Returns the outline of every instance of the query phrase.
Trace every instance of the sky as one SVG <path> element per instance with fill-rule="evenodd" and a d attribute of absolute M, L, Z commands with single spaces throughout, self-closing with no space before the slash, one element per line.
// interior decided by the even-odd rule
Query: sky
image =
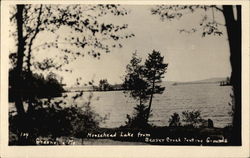
<path fill-rule="evenodd" d="M 126 66 L 129 62 L 133 53 L 136 51 L 138 55 L 144 60 L 152 50 L 159 50 L 164 57 L 164 61 L 169 64 L 167 71 L 165 75 L 164 81 L 178 81 L 182 82 L 199 80 L 216 77 L 225 77 L 230 76 L 231 69 L 229 61 L 229 48 L 225 28 L 221 28 L 224 34 L 223 36 L 212 36 L 202 37 L 200 32 L 190 34 L 184 33 L 180 33 L 179 29 L 187 29 L 193 26 L 198 26 L 199 21 L 205 13 L 199 11 L 193 14 L 185 15 L 182 18 L 171 21 L 161 21 L 159 16 L 151 15 L 150 10 L 151 6 L 136 5 L 132 6 L 123 6 L 130 11 L 129 15 L 121 17 L 116 17 L 109 15 L 103 17 L 105 21 L 120 24 L 128 24 L 128 28 L 126 31 L 134 33 L 136 37 L 121 41 L 123 47 L 119 48 L 111 49 L 111 52 L 107 54 L 105 53 L 101 54 L 101 58 L 99 60 L 87 55 L 72 62 L 67 67 L 72 69 L 72 73 L 64 72 L 57 73 L 63 78 L 63 82 L 70 86 L 74 85 L 77 78 L 82 77 L 82 83 L 85 83 L 93 79 L 97 84 L 100 79 L 107 79 L 109 83 L 114 84 L 122 83 L 125 74 Z M 40 59 L 44 57 L 54 57 L 53 53 L 59 50 L 46 50 L 44 51 L 34 52 L 35 59 Z M 41 42 L 50 38 L 47 33 L 41 33 L 34 43 L 34 47 Z M 215 17 L 219 22 L 224 23 L 224 19 L 220 13 L 216 13 Z M 60 34 L 64 34 L 63 30 Z"/>

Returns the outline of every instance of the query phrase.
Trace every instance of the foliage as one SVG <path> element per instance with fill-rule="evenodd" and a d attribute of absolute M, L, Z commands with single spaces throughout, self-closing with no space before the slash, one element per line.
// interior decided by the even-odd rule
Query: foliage
<path fill-rule="evenodd" d="M 28 69 L 32 66 L 36 66 L 36 68 L 44 70 L 44 68 L 38 65 L 42 65 L 49 60 L 43 61 L 35 61 L 31 64 L 33 56 L 31 55 L 43 49 L 48 49 L 55 48 L 62 52 L 57 58 L 60 62 L 56 62 L 56 60 L 50 61 L 48 67 L 46 67 L 47 70 L 52 68 L 61 70 L 62 66 L 79 57 L 83 57 L 86 53 L 96 58 L 99 58 L 102 52 L 110 53 L 110 48 L 117 47 L 122 47 L 122 43 L 117 42 L 123 39 L 131 38 L 135 34 L 123 32 L 129 26 L 126 24 L 118 25 L 101 20 L 107 14 L 115 16 L 124 16 L 128 14 L 126 10 L 118 5 L 106 4 L 108 5 L 67 5 L 43 4 L 39 5 L 35 4 L 26 4 L 21 6 L 23 7 L 22 14 L 23 22 L 22 29 L 24 37 L 22 43 L 25 47 L 24 51 L 26 64 L 26 68 Z M 52 33 L 51 36 L 55 40 L 52 42 L 45 42 L 35 46 L 34 42 L 40 33 L 48 33 Z M 17 7 L 22 5 L 12 6 L 11 15 L 11 19 L 12 25 L 17 23 L 16 17 L 17 13 Z M 12 52 L 10 56 L 12 63 L 16 63 L 16 52 Z M 11 34 L 16 40 L 18 37 L 18 32 L 12 30 Z M 61 29 L 66 29 L 65 36 L 57 31 Z"/>
<path fill-rule="evenodd" d="M 134 108 L 134 112 L 133 116 L 127 115 L 128 122 L 127 120 L 126 122 L 126 126 L 132 128 L 138 128 L 143 129 L 149 127 L 149 125 L 147 119 L 148 110 L 146 106 L 144 104 L 140 104 L 138 105 Z"/>
<path fill-rule="evenodd" d="M 62 84 L 57 80 L 59 80 L 57 75 L 51 72 L 45 77 L 41 74 L 33 73 L 29 74 L 26 70 L 25 72 L 23 72 L 21 77 L 22 81 L 20 82 L 24 83 L 21 85 L 22 95 L 23 99 L 26 100 L 31 97 L 43 98 L 46 97 L 54 97 L 61 96 L 64 91 Z M 14 85 L 16 77 L 15 69 L 10 69 L 9 74 L 9 100 L 12 101 L 14 100 L 17 90 Z"/>
<path fill-rule="evenodd" d="M 192 110 L 194 111 L 186 111 L 182 112 L 182 117 L 183 117 L 182 121 L 186 123 L 185 126 L 188 126 L 197 127 L 202 123 L 203 119 L 201 117 L 200 111 L 196 110 L 198 111 Z"/>
<path fill-rule="evenodd" d="M 200 111 L 196 110 L 192 110 L 194 111 L 183 111 L 182 114 L 182 120 L 180 117 L 178 113 L 173 113 L 170 118 L 168 122 L 170 127 L 180 127 L 180 126 L 196 128 L 212 128 L 214 127 L 213 122 L 211 119 L 206 120 L 201 117 Z"/>
<path fill-rule="evenodd" d="M 143 66 L 141 65 L 140 64 L 142 60 L 138 57 L 136 53 L 133 53 L 132 59 L 130 61 L 126 68 L 126 74 L 123 85 L 122 85 L 125 90 L 124 93 L 129 94 L 131 97 L 140 102 L 140 104 L 144 103 L 149 98 L 147 92 L 148 84 L 146 80 L 144 78 L 143 70 Z"/>
<path fill-rule="evenodd" d="M 161 83 L 162 80 L 161 79 L 165 77 L 163 75 L 165 74 L 168 64 L 165 64 L 163 60 L 165 60 L 164 59 L 163 55 L 162 57 L 159 51 L 152 50 L 154 51 L 150 54 L 148 54 L 148 59 L 146 59 L 145 64 L 145 68 L 143 69 L 144 73 L 144 75 L 149 84 L 151 88 L 149 90 L 150 94 L 162 94 L 165 89 L 165 87 L 160 86 L 159 83 Z"/>
<path fill-rule="evenodd" d="M 180 29 L 180 32 L 191 33 L 198 32 L 196 31 L 200 31 L 202 32 L 202 36 L 204 37 L 208 35 L 216 35 L 220 36 L 224 34 L 221 30 L 221 26 L 223 26 L 222 24 L 217 21 L 215 17 L 218 11 L 220 12 L 221 10 L 220 6 L 210 5 L 159 5 L 151 9 L 151 14 L 160 16 L 161 20 L 168 20 L 170 21 L 175 19 L 179 19 L 184 16 L 190 14 L 188 13 L 193 13 L 198 11 L 202 11 L 205 13 L 204 14 L 200 20 L 199 26 L 194 26 L 193 28 L 186 30 L 188 29 Z M 208 12 L 211 11 L 211 16 L 210 16 L 206 13 Z"/>
<path fill-rule="evenodd" d="M 101 79 L 99 82 L 99 88 L 98 89 L 102 91 L 114 90 L 113 89 L 113 87 L 108 83 L 107 79 Z"/>
<path fill-rule="evenodd" d="M 171 118 L 169 120 L 169 126 L 174 127 L 176 127 L 181 126 L 180 117 L 178 113 L 173 113 L 175 114 L 171 115 Z"/>
<path fill-rule="evenodd" d="M 82 138 L 86 136 L 88 132 L 99 129 L 99 122 L 105 121 L 106 117 L 102 117 L 93 110 L 90 105 L 92 95 L 89 96 L 89 100 L 82 105 L 81 106 L 77 105 L 75 101 L 80 95 L 76 93 L 77 97 L 76 99 L 74 95 L 72 98 L 73 102 L 70 106 L 65 102 L 60 100 L 58 101 L 55 100 L 53 101 L 49 99 L 44 101 L 36 100 L 34 109 L 28 111 L 26 115 L 26 124 L 20 127 L 19 120 L 17 115 L 10 114 L 9 120 L 10 124 L 10 131 L 16 135 L 20 135 L 20 128 L 22 128 L 26 131 L 21 131 L 29 134 L 28 140 L 30 139 L 29 143 L 34 143 L 34 139 L 40 136 L 57 138 L 63 136 L 72 136 Z M 18 142 L 21 144 L 24 142 Z"/>

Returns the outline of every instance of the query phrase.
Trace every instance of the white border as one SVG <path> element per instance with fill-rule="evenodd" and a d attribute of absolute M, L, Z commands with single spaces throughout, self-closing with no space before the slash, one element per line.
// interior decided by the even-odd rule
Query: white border
<path fill-rule="evenodd" d="M 249 69 L 249 14 L 249 1 L 245 0 L 237 1 L 233 0 L 227 1 L 176 1 L 123 1 L 79 1 L 25 1 L 22 0 L 18 1 L 2 1 L 1 4 L 1 75 L 1 91 L 0 95 L 1 107 L 1 112 L 0 116 L 1 122 L 0 141 L 1 157 L 114 157 L 118 158 L 119 157 L 250 157 L 249 148 L 249 132 L 250 128 L 249 123 L 249 114 L 250 110 L 249 105 Z M 137 5 L 166 4 L 183 4 L 187 5 L 196 4 L 214 4 L 218 5 L 225 4 L 231 5 L 238 4 L 242 5 L 242 21 L 243 25 L 242 34 L 243 43 L 242 52 L 242 118 L 242 125 L 243 145 L 240 147 L 225 147 L 185 146 L 48 146 L 30 146 L 26 147 L 20 146 L 16 147 L 12 146 L 8 146 L 8 68 L 8 38 L 9 40 L 8 31 L 8 4 L 30 3 L 34 4 L 47 3 L 59 4 L 57 3 L 70 4 L 76 3 L 85 4 L 112 3 Z"/>

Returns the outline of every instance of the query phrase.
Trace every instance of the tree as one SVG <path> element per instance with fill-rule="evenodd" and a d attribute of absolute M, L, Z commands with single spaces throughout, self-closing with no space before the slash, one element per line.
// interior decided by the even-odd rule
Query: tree
<path fill-rule="evenodd" d="M 134 53 L 131 60 L 129 65 L 127 65 L 127 69 L 125 79 L 123 86 L 130 91 L 125 91 L 125 93 L 129 93 L 131 97 L 132 97 L 140 102 L 139 103 L 135 109 L 136 111 L 137 109 L 136 118 L 140 120 L 146 120 L 142 122 L 147 123 L 150 116 L 153 97 L 154 94 L 162 94 L 165 89 L 165 87 L 160 86 L 161 80 L 164 76 L 163 76 L 166 71 L 168 64 L 163 64 L 164 57 L 160 56 L 160 52 L 153 50 L 152 54 L 148 54 L 148 58 L 145 62 L 144 65 L 140 65 L 142 59 L 137 57 L 136 53 Z M 149 103 L 147 107 L 145 104 L 149 99 Z M 138 118 L 138 116 L 142 116 L 144 118 Z"/>
<path fill-rule="evenodd" d="M 159 15 L 162 20 L 168 19 L 166 20 L 178 19 L 187 14 L 187 10 L 192 13 L 199 9 L 204 10 L 205 14 L 201 20 L 200 27 L 202 30 L 202 36 L 204 37 L 207 35 L 217 35 L 221 36 L 222 34 L 219 28 L 222 26 L 226 27 L 229 44 L 230 51 L 230 55 L 231 71 L 230 83 L 232 84 L 235 101 L 234 102 L 233 128 L 232 137 L 232 144 L 237 145 L 241 145 L 241 121 L 241 89 L 241 57 L 242 47 L 241 49 L 242 34 L 241 23 L 242 25 L 241 9 L 241 5 L 231 6 L 233 5 L 225 5 L 221 6 L 211 5 L 191 5 L 187 6 L 185 5 L 181 6 L 177 5 L 161 5 L 151 9 L 151 13 L 154 15 Z M 225 24 L 221 24 L 215 20 L 215 12 L 223 15 L 225 20 Z M 194 28 L 188 31 L 184 29 L 180 32 L 186 32 L 190 33 L 195 32 L 199 29 Z M 207 15 L 211 11 L 213 17 L 209 19 Z"/>
<path fill-rule="evenodd" d="M 138 57 L 136 52 L 134 53 L 133 54 L 131 61 L 130 59 L 130 64 L 127 65 L 126 69 L 126 73 L 123 85 L 122 86 L 124 90 L 124 93 L 128 94 L 133 98 L 139 102 L 134 109 L 135 110 L 134 115 L 135 116 L 131 116 L 127 115 L 128 122 L 127 120 L 126 124 L 131 127 L 136 127 L 143 128 L 147 126 L 148 111 L 147 108 L 146 104 L 145 104 L 149 98 L 149 97 L 147 89 L 149 86 L 148 82 L 145 80 L 143 72 L 144 66 L 139 64 L 141 64 L 142 59 Z"/>
<path fill-rule="evenodd" d="M 57 97 L 61 96 L 64 91 L 62 83 L 59 82 L 59 77 L 55 74 L 51 72 L 46 76 L 42 74 L 33 73 L 33 71 L 31 74 L 26 71 L 25 70 L 22 74 L 21 78 L 22 86 L 21 84 L 22 94 L 22 101 L 26 101 L 32 97 L 33 98 L 40 98 Z M 17 91 L 13 85 L 16 81 L 15 70 L 10 68 L 9 73 L 9 101 L 12 102 L 14 101 Z"/>
<path fill-rule="evenodd" d="M 27 70 L 31 79 L 32 68 L 35 69 L 39 69 L 43 71 L 47 70 L 48 71 L 52 69 L 58 70 L 62 70 L 62 67 L 79 57 L 83 57 L 86 53 L 96 58 L 99 58 L 102 52 L 110 52 L 111 47 L 122 47 L 118 40 L 132 37 L 135 35 L 126 33 L 121 34 L 122 30 L 125 30 L 128 26 L 127 24 L 117 25 L 110 23 L 103 22 L 99 19 L 107 14 L 111 14 L 115 16 L 123 16 L 127 14 L 126 10 L 118 5 L 49 5 L 41 4 L 41 5 L 25 4 L 21 5 L 13 5 L 11 10 L 12 14 L 10 18 L 12 24 L 16 25 L 16 29 L 11 33 L 16 40 L 17 51 L 10 54 L 10 58 L 14 66 L 16 79 L 13 85 L 17 92 L 15 98 L 15 104 L 20 123 L 18 123 L 20 131 L 25 131 L 24 127 L 25 117 L 25 112 L 22 97 L 22 75 L 25 69 Z M 39 51 L 41 48 L 46 49 L 53 48 L 51 47 L 58 49 L 61 53 L 57 58 L 60 62 L 56 62 L 56 58 L 50 59 L 46 59 L 41 62 L 31 61 L 35 57 L 34 52 Z M 42 32 L 49 32 L 55 35 L 55 40 L 51 43 L 46 42 L 34 47 L 34 42 Z M 61 33 L 60 35 L 56 31 L 64 27 L 68 32 L 65 38 Z M 28 105 L 32 105 L 30 101 Z"/>
<path fill-rule="evenodd" d="M 148 112 L 147 119 L 149 118 L 152 102 L 154 93 L 155 94 L 162 94 L 165 89 L 165 87 L 162 87 L 160 84 L 162 80 L 160 79 L 164 78 L 163 74 L 164 75 L 167 69 L 168 66 L 169 65 L 164 63 L 164 57 L 162 56 L 161 55 L 159 51 L 152 50 L 154 51 L 150 54 L 149 55 L 145 62 L 144 74 L 147 81 L 150 87 L 148 90 L 150 95 L 150 99 L 148 108 Z"/>
<path fill-rule="evenodd" d="M 147 90 L 148 86 L 149 86 L 147 81 L 145 80 L 143 72 L 144 66 L 140 64 L 142 60 L 142 59 L 137 56 L 137 53 L 133 53 L 132 59 L 130 60 L 130 64 L 127 65 L 126 70 L 126 74 L 123 85 L 122 85 L 125 90 L 124 93 L 129 93 L 131 97 L 138 101 L 140 106 L 146 102 L 149 97 L 148 98 Z"/>
<path fill-rule="evenodd" d="M 101 79 L 99 82 L 99 90 L 103 91 L 112 90 L 112 88 L 110 84 L 108 83 L 107 79 Z"/>

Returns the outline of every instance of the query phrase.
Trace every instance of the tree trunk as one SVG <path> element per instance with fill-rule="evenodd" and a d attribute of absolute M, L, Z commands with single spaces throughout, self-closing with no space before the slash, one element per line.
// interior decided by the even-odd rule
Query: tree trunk
<path fill-rule="evenodd" d="M 231 75 L 231 80 L 230 80 L 233 87 L 234 100 L 235 100 L 234 104 L 233 119 L 232 143 L 234 145 L 240 145 L 242 144 L 241 131 L 242 126 L 241 109 L 242 111 L 241 104 L 241 55 L 242 51 L 241 44 L 241 35 L 242 32 L 241 27 L 241 6 L 237 6 L 237 19 L 234 19 L 234 15 L 233 8 L 232 6 L 225 5 L 227 6 L 223 6 L 223 12 L 225 19 L 227 30 L 229 45 L 230 50 L 230 54 L 231 70 L 232 68 Z"/>
<path fill-rule="evenodd" d="M 21 138 L 23 138 L 23 134 L 26 132 L 25 123 L 25 112 L 22 99 L 22 76 L 23 66 L 23 62 L 25 47 L 25 39 L 23 35 L 23 17 L 24 5 L 17 5 L 17 11 L 16 15 L 17 25 L 18 42 L 17 55 L 17 64 L 15 68 L 15 75 L 16 79 L 14 85 L 13 85 L 16 92 L 14 99 L 16 108 L 17 110 L 17 115 L 18 119 L 17 128 L 19 133 L 18 134 L 18 138 L 19 144 L 22 144 L 26 141 Z"/>
<path fill-rule="evenodd" d="M 153 83 L 152 88 L 150 99 L 148 108 L 147 121 L 147 123 L 150 115 L 150 114 L 152 102 L 154 92 L 155 84 L 155 79 L 153 79 Z"/>
<path fill-rule="evenodd" d="M 22 96 L 21 98 L 22 92 L 21 88 L 22 82 L 22 76 L 23 60 L 25 48 L 25 40 L 23 36 L 23 15 L 24 5 L 17 5 L 17 11 L 16 15 L 18 36 L 18 43 L 17 58 L 16 73 L 16 81 L 14 85 L 16 90 L 15 103 L 15 107 L 16 105 L 17 112 L 19 116 L 23 116 L 25 112 L 22 101 Z"/>

